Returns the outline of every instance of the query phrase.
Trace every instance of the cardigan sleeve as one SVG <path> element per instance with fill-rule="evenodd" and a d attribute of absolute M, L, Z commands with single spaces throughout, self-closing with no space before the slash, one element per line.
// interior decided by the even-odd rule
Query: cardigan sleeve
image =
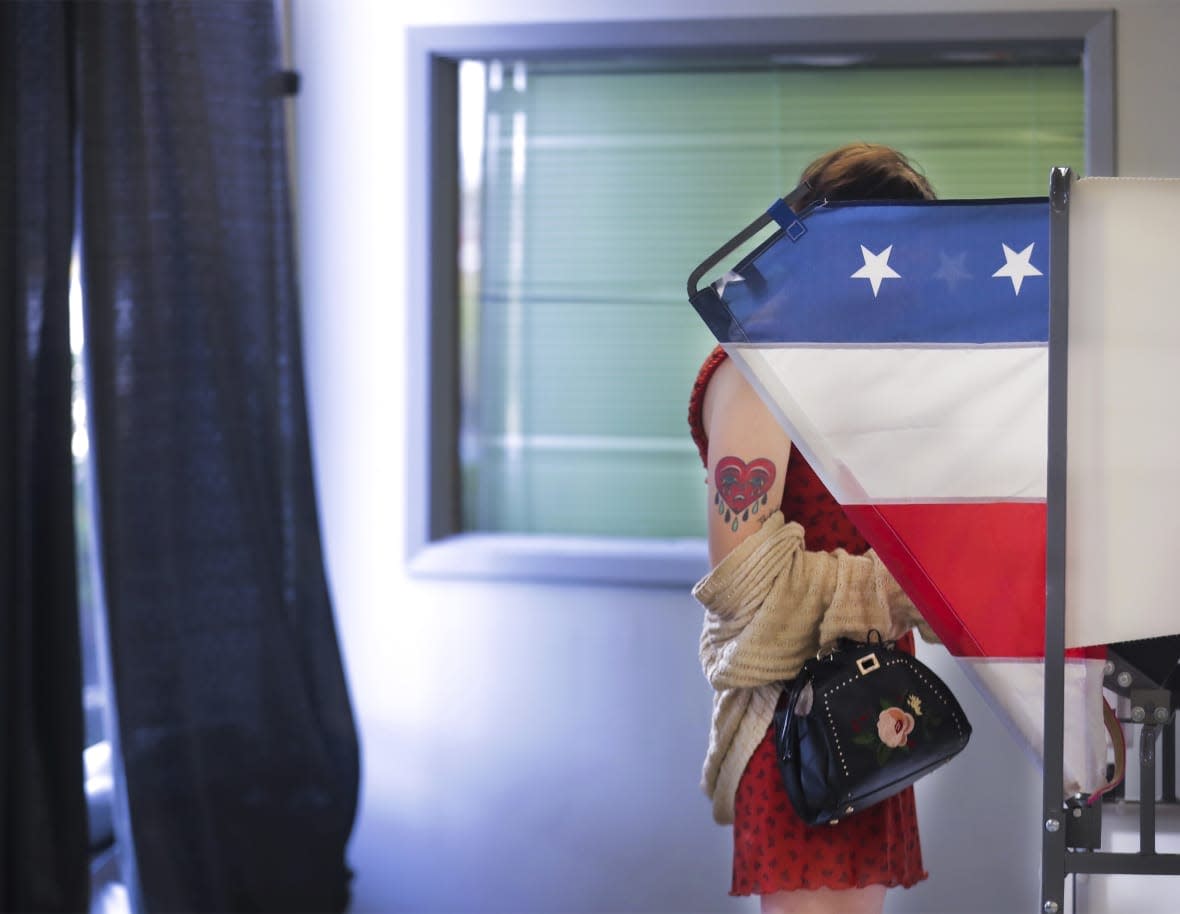
<path fill-rule="evenodd" d="M 844 551 L 816 552 L 805 550 L 803 530 L 799 523 L 786 523 L 781 512 L 774 512 L 757 532 L 748 537 L 695 586 L 693 593 L 706 612 L 700 642 L 700 658 L 705 675 L 716 689 L 754 687 L 793 678 L 808 658 L 843 635 L 863 640 L 873 628 L 888 640 L 896 638 L 921 621 L 919 613 L 873 551 L 856 557 Z"/>

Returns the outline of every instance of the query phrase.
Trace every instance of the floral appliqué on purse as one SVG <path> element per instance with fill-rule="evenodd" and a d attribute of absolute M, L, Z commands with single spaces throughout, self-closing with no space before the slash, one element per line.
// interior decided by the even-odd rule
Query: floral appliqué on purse
<path fill-rule="evenodd" d="M 924 713 L 922 700 L 917 693 L 911 692 L 896 701 L 884 697 L 880 699 L 881 710 L 874 721 L 870 710 L 852 720 L 851 725 L 854 733 L 853 742 L 874 753 L 878 765 L 884 766 L 895 751 L 909 751 L 913 743 L 921 743 L 927 727 L 939 728 L 941 721 L 936 715 Z"/>

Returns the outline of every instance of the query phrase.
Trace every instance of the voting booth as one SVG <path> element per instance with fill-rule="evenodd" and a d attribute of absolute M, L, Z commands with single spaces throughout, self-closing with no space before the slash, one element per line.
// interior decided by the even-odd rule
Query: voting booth
<path fill-rule="evenodd" d="M 1155 769 L 1163 764 L 1163 799 L 1175 802 L 1175 718 L 1180 625 L 1174 564 L 1167 554 L 1180 529 L 1180 484 L 1176 477 L 1180 431 L 1174 391 L 1180 378 L 1180 315 L 1171 264 L 1180 235 L 1180 180 L 1121 178 L 1077 178 L 1067 169 L 1058 169 L 1051 177 L 1053 256 L 1051 318 L 1049 551 L 1047 559 L 1045 754 L 1042 884 L 1044 911 L 1060 910 L 1062 877 L 1070 873 L 1180 874 L 1180 857 L 1155 853 Z M 1060 796 L 1055 752 L 1061 712 L 1058 672 L 1062 645 L 1105 644 L 1104 683 L 1130 710 L 1122 726 L 1137 728 L 1138 757 L 1125 760 L 1140 769 L 1138 853 L 1102 852 L 1100 807 L 1067 808 L 1065 817 L 1055 817 L 1053 800 Z"/>
<path fill-rule="evenodd" d="M 1180 538 L 1180 410 L 1175 401 L 1180 374 L 1180 303 L 1171 277 L 1180 244 L 1180 180 L 1080 178 L 1056 168 L 1046 198 L 946 201 L 819 202 L 796 214 L 791 195 L 775 203 L 698 267 L 688 281 L 692 305 L 993 708 L 1041 763 L 1044 778 L 1043 911 L 1063 910 L 1064 877 L 1070 873 L 1180 873 L 1180 859 L 1154 852 L 1154 792 L 1144 799 L 1139 854 L 1101 853 L 1101 800 L 1122 760 L 1124 727 L 1143 727 L 1137 743 L 1143 752 L 1175 718 L 1178 561 L 1170 553 Z"/>

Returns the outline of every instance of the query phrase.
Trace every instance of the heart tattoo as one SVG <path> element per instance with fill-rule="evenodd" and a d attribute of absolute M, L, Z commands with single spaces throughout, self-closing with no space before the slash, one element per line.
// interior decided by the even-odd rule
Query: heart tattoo
<path fill-rule="evenodd" d="M 747 521 L 751 513 L 757 514 L 761 506 L 765 506 L 768 499 L 768 492 L 774 482 L 776 475 L 775 466 L 769 459 L 757 458 L 748 463 L 736 457 L 728 456 L 720 460 L 715 469 L 716 494 L 714 499 L 719 515 L 723 515 L 733 531 L 737 532 L 739 521 Z"/>

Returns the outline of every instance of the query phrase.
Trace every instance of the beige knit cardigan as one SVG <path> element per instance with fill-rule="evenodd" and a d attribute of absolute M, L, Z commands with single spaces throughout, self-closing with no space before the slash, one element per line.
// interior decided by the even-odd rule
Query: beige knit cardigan
<path fill-rule="evenodd" d="M 871 628 L 887 639 L 895 639 L 917 624 L 927 640 L 935 640 L 914 606 L 872 550 L 858 557 L 844 551 L 818 552 L 805 550 L 803 529 L 797 522 L 786 523 L 780 510 L 775 512 L 695 586 L 692 593 L 705 610 L 699 655 L 705 675 L 715 689 L 710 739 L 702 775 L 702 788 L 712 801 L 714 819 L 723 825 L 733 822 L 735 795 L 739 779 L 771 721 L 783 682 L 796 676 L 805 661 L 823 646 L 845 635 L 863 640 Z"/>

